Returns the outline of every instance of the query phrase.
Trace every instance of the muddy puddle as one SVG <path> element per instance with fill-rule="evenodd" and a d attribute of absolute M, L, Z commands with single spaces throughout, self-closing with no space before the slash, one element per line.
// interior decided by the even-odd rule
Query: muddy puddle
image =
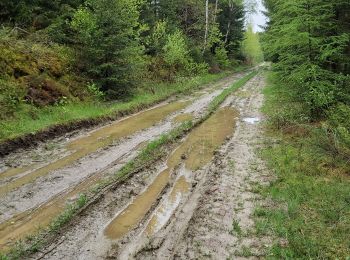
<path fill-rule="evenodd" d="M 231 108 L 226 107 L 219 110 L 203 123 L 192 131 L 184 141 L 169 157 L 166 164 L 166 169 L 159 173 L 155 179 L 145 191 L 139 195 L 121 212 L 108 224 L 104 231 L 105 236 L 112 240 L 120 239 L 139 224 L 156 202 L 159 196 L 168 184 L 179 165 L 182 165 L 184 169 L 180 170 L 179 175 L 169 193 L 152 215 L 150 220 L 147 225 L 145 232 L 149 235 L 157 231 L 167 222 L 183 196 L 188 193 L 191 185 L 186 175 L 191 175 L 192 172 L 201 168 L 208 164 L 211 160 L 214 154 L 215 150 L 223 144 L 227 136 L 232 135 L 234 130 L 237 112 Z"/>
<path fill-rule="evenodd" d="M 178 123 L 184 123 L 182 122 L 193 120 L 194 116 L 193 118 L 193 114 L 189 113 L 184 113 L 177 115 L 173 120 L 173 122 Z"/>
<path fill-rule="evenodd" d="M 169 104 L 154 108 L 127 118 L 105 127 L 101 128 L 87 136 L 73 141 L 66 145 L 67 150 L 71 151 L 71 154 L 16 179 L 0 187 L 0 196 L 33 181 L 38 178 L 46 175 L 51 172 L 65 167 L 73 163 L 79 159 L 88 155 L 96 151 L 101 148 L 106 147 L 119 139 L 133 134 L 139 131 L 150 127 L 173 113 L 186 107 L 190 102 L 175 102 Z M 1 178 L 16 176 L 29 170 L 31 166 L 22 168 L 10 169 L 0 174 Z"/>
<path fill-rule="evenodd" d="M 261 119 L 257 117 L 246 117 L 248 118 L 243 118 L 243 121 L 250 124 L 255 124 L 261 121 Z"/>

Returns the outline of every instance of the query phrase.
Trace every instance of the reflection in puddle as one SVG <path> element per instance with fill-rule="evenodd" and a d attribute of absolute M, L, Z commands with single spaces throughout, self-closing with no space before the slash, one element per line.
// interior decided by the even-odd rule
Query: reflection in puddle
<path fill-rule="evenodd" d="M 192 131 L 185 140 L 169 157 L 167 161 L 167 169 L 160 173 L 153 183 L 147 188 L 145 192 L 136 197 L 133 202 L 114 219 L 105 229 L 104 234 L 110 239 L 119 239 L 135 227 L 145 216 L 157 200 L 159 195 L 169 182 L 171 174 L 179 164 L 184 163 L 185 170 L 181 171 L 190 173 L 208 164 L 211 160 L 217 147 L 221 146 L 227 136 L 233 133 L 237 112 L 231 108 L 222 108 L 216 112 L 204 122 Z M 168 220 L 180 202 L 182 196 L 189 191 L 190 183 L 187 181 L 186 174 L 180 175 L 170 193 L 165 199 L 153 215 L 146 229 L 147 234 L 151 234 L 158 231 Z"/>
<path fill-rule="evenodd" d="M 256 117 L 246 117 L 248 118 L 244 118 L 243 121 L 250 124 L 255 124 L 261 121 L 261 119 Z"/>
<path fill-rule="evenodd" d="M 177 123 L 182 123 L 186 121 L 189 121 L 193 119 L 193 115 L 189 113 L 184 113 L 182 114 L 181 114 L 175 117 L 173 121 Z"/>
<path fill-rule="evenodd" d="M 176 181 L 170 193 L 161 204 L 161 205 L 156 211 L 153 215 L 148 224 L 145 231 L 147 235 L 151 235 L 159 231 L 167 222 L 170 218 L 172 214 L 178 206 L 184 194 L 189 193 L 190 183 L 183 174 Z"/>

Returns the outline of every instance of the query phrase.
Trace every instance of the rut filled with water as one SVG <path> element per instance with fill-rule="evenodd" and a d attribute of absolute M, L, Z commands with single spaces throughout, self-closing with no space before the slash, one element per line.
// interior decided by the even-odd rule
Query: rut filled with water
<path fill-rule="evenodd" d="M 192 131 L 184 141 L 169 157 L 166 164 L 166 169 L 159 173 L 151 185 L 120 213 L 110 223 L 106 228 L 104 233 L 109 238 L 114 240 L 122 237 L 138 225 L 157 200 L 159 196 L 171 179 L 171 175 L 179 165 L 183 164 L 185 168 L 184 171 L 194 171 L 208 164 L 211 160 L 216 149 L 221 146 L 227 136 L 232 135 L 234 128 L 234 124 L 237 112 L 231 108 L 222 108 L 216 112 L 203 123 Z M 180 198 L 189 191 L 190 184 L 186 179 L 186 177 L 183 173 L 176 181 L 169 195 L 155 212 L 146 229 L 147 234 L 151 234 L 162 226 L 170 216 Z"/>

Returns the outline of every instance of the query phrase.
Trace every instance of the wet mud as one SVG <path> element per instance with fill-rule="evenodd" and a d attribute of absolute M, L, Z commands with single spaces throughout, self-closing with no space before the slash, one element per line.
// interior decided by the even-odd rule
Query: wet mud
<path fill-rule="evenodd" d="M 182 118 L 178 121 L 174 118 L 181 115 L 188 114 L 195 116 L 201 115 L 210 101 L 222 91 L 218 90 L 214 93 L 206 93 L 197 100 L 182 102 L 174 102 L 145 111 L 92 132 L 83 133 L 77 137 L 73 137 L 61 147 L 65 148 L 67 155 L 49 164 L 36 169 L 40 163 L 27 166 L 10 169 L 0 174 L 0 182 L 7 184 L 0 186 L 1 201 L 0 212 L 0 248 L 4 248 L 11 244 L 17 239 L 34 232 L 40 227 L 46 227 L 54 217 L 61 213 L 69 201 L 75 198 L 82 192 L 90 188 L 105 176 L 114 172 L 124 164 L 128 159 L 132 158 L 146 141 L 172 128 L 172 122 L 182 123 Z M 218 84 L 221 89 L 229 86 L 239 75 L 225 79 Z M 175 114 L 182 109 L 182 114 Z M 159 125 L 164 118 L 169 118 Z M 191 164 L 196 165 L 193 158 Z M 5 182 L 10 180 L 10 186 Z M 90 165 L 97 165 L 96 169 Z M 202 143 L 203 148 L 206 145 Z M 175 113 L 174 117 L 170 116 Z"/>
<path fill-rule="evenodd" d="M 191 131 L 187 138 L 183 142 L 169 157 L 166 164 L 166 169 L 159 173 L 152 184 L 147 188 L 145 192 L 135 198 L 128 207 L 119 214 L 108 226 L 105 231 L 105 235 L 111 239 L 119 239 L 129 232 L 131 229 L 135 228 L 146 215 L 156 201 L 158 197 L 169 182 L 171 173 L 183 162 L 186 170 L 194 171 L 204 166 L 210 162 L 214 154 L 215 149 L 221 146 L 227 136 L 231 135 L 234 129 L 234 122 L 237 114 L 232 108 L 222 108 L 216 112 L 198 127 Z M 173 201 L 175 196 L 182 196 L 181 191 L 185 191 L 184 187 L 189 187 L 190 185 L 182 175 L 176 182 L 172 192 L 175 192 L 168 198 Z M 165 212 L 166 206 L 174 203 L 164 200 L 162 208 L 158 209 L 158 214 L 156 213 L 153 221 L 149 226 L 149 230 L 160 228 L 152 225 L 158 223 L 155 219 L 160 219 L 162 214 L 170 216 L 172 207 L 168 208 L 171 211 Z"/>

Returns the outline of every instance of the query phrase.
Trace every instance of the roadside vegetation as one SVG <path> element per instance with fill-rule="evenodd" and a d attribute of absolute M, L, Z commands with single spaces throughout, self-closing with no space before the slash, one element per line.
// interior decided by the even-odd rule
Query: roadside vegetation
<path fill-rule="evenodd" d="M 169 132 L 162 135 L 157 139 L 149 142 L 145 148 L 136 156 L 136 158 L 130 161 L 111 177 L 101 181 L 89 190 L 79 196 L 77 200 L 69 204 L 64 212 L 57 216 L 47 228 L 38 230 L 37 234 L 34 234 L 16 243 L 6 254 L 0 252 L 0 260 L 16 259 L 20 259 L 29 255 L 37 252 L 41 249 L 59 233 L 61 229 L 71 221 L 74 216 L 75 216 L 96 200 L 99 195 L 104 193 L 105 189 L 111 189 L 117 185 L 119 185 L 128 178 L 155 163 L 162 158 L 166 157 L 169 153 L 169 147 L 178 143 L 180 139 L 193 129 L 209 118 L 219 107 L 229 95 L 246 84 L 250 80 L 259 72 L 254 70 L 234 83 L 232 86 L 226 89 L 219 95 L 211 101 L 206 112 L 202 117 L 195 121 L 190 120 L 183 123 Z"/>
<path fill-rule="evenodd" d="M 82 119 L 98 117 L 120 111 L 131 111 L 136 107 L 145 107 L 171 96 L 224 76 L 226 71 L 238 70 L 240 66 L 251 63 L 243 48 L 245 12 L 243 1 L 187 1 L 91 0 L 80 0 L 30 1 L 22 0 L 18 2 L 6 1 L 0 3 L 1 14 L 0 45 L 0 106 L 2 112 L 0 116 L 0 142 L 44 129 L 50 126 Z"/>
<path fill-rule="evenodd" d="M 271 250 L 271 258 L 288 259 L 348 259 L 350 255 L 349 235 L 350 231 L 350 168 L 349 164 L 350 156 L 350 96 L 350 44 L 349 15 L 350 5 L 348 1 L 278 1 L 264 0 L 270 20 L 262 37 L 265 59 L 272 61 L 272 72 L 268 72 L 268 85 L 265 91 L 266 102 L 264 111 L 268 117 L 267 139 L 273 142 L 268 142 L 261 155 L 266 159 L 270 169 L 276 173 L 276 180 L 268 187 L 262 189 L 262 193 L 272 199 L 271 206 L 257 209 L 257 232 L 262 235 L 271 234 L 277 236 L 280 240 Z"/>
<path fill-rule="evenodd" d="M 263 111 L 269 118 L 265 146 L 261 153 L 271 171 L 276 174 L 275 180 L 266 188 L 260 187 L 260 191 L 263 195 L 272 200 L 269 207 L 260 207 L 255 210 L 257 230 L 258 235 L 269 235 L 277 237 L 279 241 L 272 248 L 270 253 L 274 258 L 285 259 L 347 259 L 350 255 L 350 243 L 348 238 L 350 231 L 350 180 L 349 175 L 350 169 L 349 160 L 347 154 L 341 151 L 346 148 L 346 144 L 339 143 L 335 134 L 324 129 L 320 123 L 307 123 L 299 118 L 304 111 L 303 104 L 295 102 L 290 96 L 289 90 L 281 87 L 281 83 L 277 81 L 275 75 L 270 74 L 268 85 L 265 91 L 266 104 Z"/>

